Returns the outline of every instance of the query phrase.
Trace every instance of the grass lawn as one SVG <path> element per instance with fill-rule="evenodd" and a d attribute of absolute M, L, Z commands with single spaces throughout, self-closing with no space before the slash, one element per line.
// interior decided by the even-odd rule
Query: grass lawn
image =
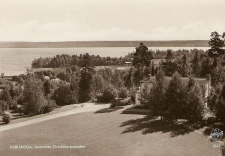
<path fill-rule="evenodd" d="M 205 135 L 199 131 L 192 131 L 178 124 L 176 125 L 168 122 L 164 122 L 154 119 L 150 120 L 141 115 L 120 114 L 124 109 L 119 109 L 114 111 L 106 113 L 87 112 L 65 116 L 22 127 L 0 132 L 0 155 L 5 156 L 34 156 L 45 155 L 82 156 L 86 155 L 91 156 L 154 156 L 175 156 L 173 155 L 182 156 L 198 156 L 202 155 L 206 156 L 213 155 L 217 156 L 222 155 L 221 148 L 214 148 L 207 135 Z M 56 148 L 48 149 L 11 149 L 9 148 L 14 145 L 28 145 L 34 147 L 35 145 L 40 146 L 67 145 L 77 146 L 81 145 L 86 148 L 76 149 L 71 148 L 67 149 L 54 149 Z"/>

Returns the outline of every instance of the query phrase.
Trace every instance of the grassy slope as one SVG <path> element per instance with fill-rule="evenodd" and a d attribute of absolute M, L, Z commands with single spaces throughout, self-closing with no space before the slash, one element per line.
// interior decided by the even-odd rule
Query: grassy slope
<path fill-rule="evenodd" d="M 136 47 L 142 42 L 147 46 L 150 47 L 208 47 L 208 41 L 206 40 L 183 40 L 179 41 L 77 41 L 59 42 L 0 42 L 0 48 L 62 48 L 81 47 Z"/>
<path fill-rule="evenodd" d="M 197 156 L 202 155 L 206 156 L 211 155 L 221 155 L 220 149 L 212 147 L 212 143 L 203 135 L 195 132 L 189 132 L 184 135 L 182 130 L 178 131 L 175 128 L 174 131 L 182 135 L 171 136 L 171 127 L 165 127 L 158 125 L 150 125 L 142 124 L 143 120 L 141 115 L 134 115 L 120 114 L 122 110 L 117 110 L 119 111 L 108 113 L 82 113 L 59 118 L 52 120 L 3 132 L 1 132 L 0 153 L 5 156 L 21 155 L 25 156 L 36 155 L 68 155 L 79 156 L 85 155 L 112 156 L 137 156 L 137 155 L 141 156 L 158 155 L 162 156 L 166 155 L 170 156 L 173 155 L 188 155 Z M 23 149 L 17 150 L 8 148 L 11 145 L 71 145 L 77 146 L 81 145 L 87 147 L 84 149 Z"/>

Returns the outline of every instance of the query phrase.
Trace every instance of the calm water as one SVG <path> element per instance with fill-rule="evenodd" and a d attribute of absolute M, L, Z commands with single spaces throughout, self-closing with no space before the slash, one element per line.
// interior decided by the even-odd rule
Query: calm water
<path fill-rule="evenodd" d="M 0 73 L 3 73 L 8 76 L 9 75 L 18 75 L 24 73 L 25 73 L 27 67 L 30 67 L 32 62 L 35 58 L 43 57 L 53 57 L 54 55 L 61 54 L 78 55 L 82 53 L 88 53 L 91 55 L 99 55 L 103 57 L 109 56 L 112 57 L 117 57 L 124 56 L 131 52 L 135 51 L 135 47 L 92 47 L 88 48 L 0 48 Z M 149 47 L 149 49 L 156 50 L 156 49 L 163 50 L 170 49 L 174 50 L 183 49 L 194 49 L 194 47 L 184 47 L 186 48 L 180 47 Z M 205 50 L 209 48 L 207 47 L 199 47 L 196 49 L 203 49 Z"/>

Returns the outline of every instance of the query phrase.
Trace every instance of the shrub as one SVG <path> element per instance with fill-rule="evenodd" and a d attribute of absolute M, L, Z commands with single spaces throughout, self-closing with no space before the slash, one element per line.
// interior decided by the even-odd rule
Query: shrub
<path fill-rule="evenodd" d="M 116 92 L 112 87 L 109 87 L 105 88 L 102 95 L 97 97 L 97 101 L 99 102 L 103 102 L 107 103 L 114 99 L 116 96 Z"/>
<path fill-rule="evenodd" d="M 122 88 L 119 90 L 118 97 L 121 98 L 127 98 L 128 94 L 127 93 L 127 89 L 126 88 Z"/>
<path fill-rule="evenodd" d="M 114 107 L 118 106 L 118 100 L 114 99 L 112 100 L 111 101 L 110 108 L 116 108 Z"/>
<path fill-rule="evenodd" d="M 1 109 L 0 112 L 3 111 L 10 109 L 9 108 L 8 104 L 4 101 L 0 100 L 0 105 Z"/>
<path fill-rule="evenodd" d="M 124 99 L 115 99 L 111 100 L 111 103 L 110 108 L 113 108 L 117 106 L 123 106 L 131 104 L 131 98 L 128 98 Z"/>
<path fill-rule="evenodd" d="M 16 110 L 17 108 L 17 101 L 13 99 L 14 100 L 12 100 L 8 103 L 10 103 L 10 109 L 12 110 Z"/>
<path fill-rule="evenodd" d="M 3 122 L 7 124 L 11 121 L 11 117 L 10 113 L 6 112 L 8 113 L 3 114 L 2 118 Z"/>
<path fill-rule="evenodd" d="M 43 108 L 43 113 L 48 113 L 52 111 L 56 106 L 56 102 L 54 100 L 48 99 L 48 101 L 47 106 L 46 104 Z"/>
<path fill-rule="evenodd" d="M 118 106 L 123 106 L 131 104 L 131 98 L 127 98 L 122 100 L 117 100 L 118 102 Z"/>

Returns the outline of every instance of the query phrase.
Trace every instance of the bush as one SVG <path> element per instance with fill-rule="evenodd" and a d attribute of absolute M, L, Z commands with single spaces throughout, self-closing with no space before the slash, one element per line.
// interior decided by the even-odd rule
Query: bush
<path fill-rule="evenodd" d="M 127 99 L 119 100 L 118 101 L 118 106 L 123 106 L 132 104 L 131 103 L 131 98 L 125 98 Z"/>
<path fill-rule="evenodd" d="M 3 122 L 7 124 L 11 121 L 11 117 L 10 113 L 6 112 L 8 113 L 4 113 L 2 117 Z"/>
<path fill-rule="evenodd" d="M 10 109 L 12 110 L 16 110 L 17 108 L 17 101 L 13 99 L 14 100 L 12 100 L 8 103 L 10 103 Z"/>
<path fill-rule="evenodd" d="M 46 104 L 43 108 L 43 113 L 48 113 L 52 111 L 56 106 L 56 102 L 54 100 L 48 99 L 48 101 L 47 106 Z"/>
<path fill-rule="evenodd" d="M 0 100 L 0 108 L 1 108 L 0 112 L 3 111 L 10 109 L 9 108 L 8 104 L 4 101 Z"/>
<path fill-rule="evenodd" d="M 122 99 L 115 99 L 111 100 L 111 103 L 110 108 L 113 108 L 117 106 L 123 106 L 131 104 L 131 98 L 128 98 L 124 99 L 120 100 Z"/>
<path fill-rule="evenodd" d="M 100 102 L 108 103 L 116 97 L 116 90 L 111 87 L 108 87 L 104 89 L 103 94 L 97 97 L 97 101 Z"/>
<path fill-rule="evenodd" d="M 114 107 L 118 106 L 118 100 L 114 99 L 112 100 L 111 101 L 110 108 L 116 108 Z"/>
<path fill-rule="evenodd" d="M 122 88 L 119 90 L 118 97 L 121 98 L 127 98 L 128 94 L 127 93 L 127 89 L 126 88 Z"/>

